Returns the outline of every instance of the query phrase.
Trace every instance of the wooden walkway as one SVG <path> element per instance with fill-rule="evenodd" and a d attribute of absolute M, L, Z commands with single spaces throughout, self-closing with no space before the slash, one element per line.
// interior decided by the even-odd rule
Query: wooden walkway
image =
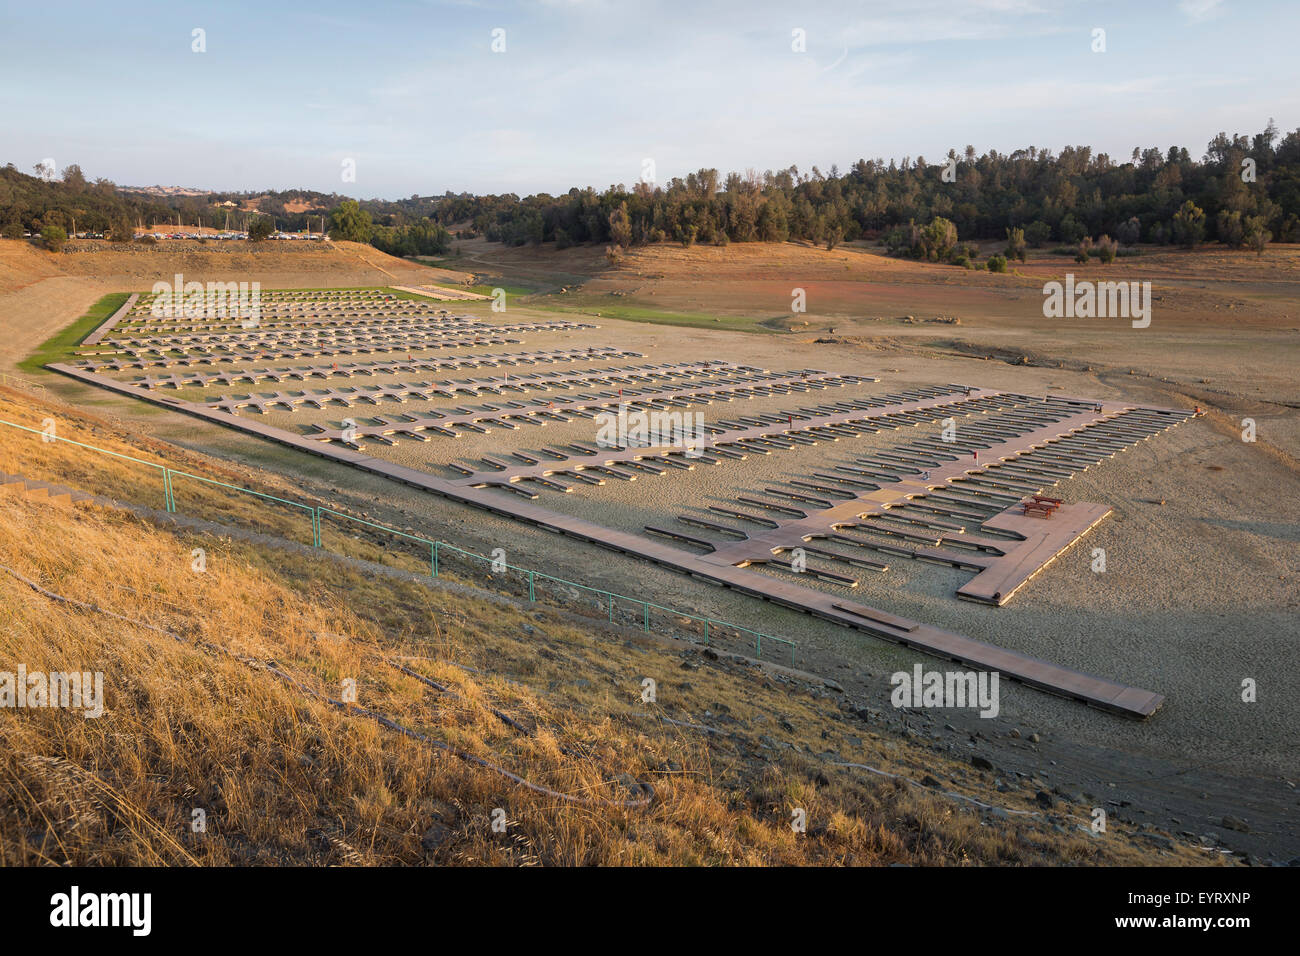
<path fill-rule="evenodd" d="M 519 521 L 654 562 L 659 565 L 915 649 L 967 667 L 993 671 L 1033 687 L 1129 717 L 1146 718 L 1155 712 L 1165 699 L 1161 694 L 1077 671 L 880 610 L 729 564 L 713 555 L 698 555 L 646 538 L 614 530 L 487 490 L 440 479 L 416 470 L 341 447 L 295 436 L 282 430 L 179 399 L 148 393 L 127 384 L 64 364 L 54 364 L 47 367 L 78 380 L 243 431 Z"/>

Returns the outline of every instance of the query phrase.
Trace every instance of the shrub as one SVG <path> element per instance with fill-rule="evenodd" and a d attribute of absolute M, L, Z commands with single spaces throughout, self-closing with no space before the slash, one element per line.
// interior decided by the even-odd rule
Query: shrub
<path fill-rule="evenodd" d="M 1107 235 L 1102 235 L 1097 242 L 1097 255 L 1105 265 L 1113 263 L 1118 253 L 1119 243 Z"/>
<path fill-rule="evenodd" d="M 1025 228 L 1025 237 L 1029 245 L 1035 248 L 1041 248 L 1051 237 L 1051 228 L 1047 223 L 1040 220 L 1036 220 Z"/>
<path fill-rule="evenodd" d="M 1172 221 L 1172 232 L 1174 240 L 1183 247 L 1191 249 L 1196 247 L 1204 238 L 1206 226 L 1205 212 L 1188 199 L 1175 215 Z"/>
<path fill-rule="evenodd" d="M 263 217 L 258 217 L 249 224 L 247 232 L 249 242 L 259 242 L 268 238 L 274 231 L 274 226 L 270 219 Z"/>
<path fill-rule="evenodd" d="M 41 232 L 41 237 L 45 247 L 52 252 L 61 252 L 67 241 L 67 232 L 62 227 L 55 225 L 46 225 Z"/>
<path fill-rule="evenodd" d="M 989 257 L 986 263 L 986 267 L 989 272 L 1000 273 L 1005 273 L 1007 270 L 1007 260 L 1005 256 L 996 254 Z"/>
<path fill-rule="evenodd" d="M 1023 263 L 1026 259 L 1026 242 L 1025 231 L 1020 228 L 1010 228 L 1006 229 L 1007 241 L 1005 255 L 1008 259 L 1017 258 Z"/>

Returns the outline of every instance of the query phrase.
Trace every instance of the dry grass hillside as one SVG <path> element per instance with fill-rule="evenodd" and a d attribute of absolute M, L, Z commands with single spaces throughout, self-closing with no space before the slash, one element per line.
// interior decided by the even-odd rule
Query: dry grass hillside
<path fill-rule="evenodd" d="M 593 627 L 529 603 L 206 526 L 159 523 L 145 513 L 31 500 L 9 485 L 0 505 L 0 660 L 35 671 L 98 671 L 104 674 L 105 713 L 96 720 L 59 708 L 7 710 L 0 717 L 0 864 L 883 864 L 1200 863 L 1204 854 L 1163 834 L 1114 823 L 1104 836 L 1087 833 L 1088 808 L 1056 797 L 1048 809 L 1035 799 L 1035 780 L 996 787 L 993 774 L 934 749 L 919 736 L 900 737 L 818 678 L 612 628 Z M 111 422 L 5 391 L 1 418 L 34 423 L 56 416 L 62 433 L 147 459 L 166 450 Z M 33 436 L 0 427 L 0 467 L 57 472 L 76 484 L 106 483 L 128 500 L 137 490 L 126 470 L 96 479 L 92 465 L 34 450 Z M 191 453 L 183 462 L 197 473 L 222 474 L 222 466 Z M 645 677 L 657 680 L 657 702 L 642 702 Z M 345 678 L 356 681 L 356 705 L 341 700 Z M 806 810 L 806 833 L 790 827 L 794 810 Z M 194 810 L 206 813 L 206 832 L 193 832 Z M 195 571 L 195 548 L 204 550 L 204 569 Z"/>

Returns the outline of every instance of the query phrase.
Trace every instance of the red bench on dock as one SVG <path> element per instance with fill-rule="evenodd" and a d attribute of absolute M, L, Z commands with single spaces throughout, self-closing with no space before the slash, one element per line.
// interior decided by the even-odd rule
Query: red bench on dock
<path fill-rule="evenodd" d="M 1036 494 L 1022 502 L 1023 513 L 1027 516 L 1032 516 L 1042 518 L 1050 518 L 1055 511 L 1063 504 L 1063 500 Z"/>

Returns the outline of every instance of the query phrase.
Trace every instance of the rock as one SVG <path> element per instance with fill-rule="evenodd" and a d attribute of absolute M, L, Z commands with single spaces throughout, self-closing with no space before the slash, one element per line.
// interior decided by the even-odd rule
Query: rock
<path fill-rule="evenodd" d="M 996 769 L 993 763 L 985 757 L 978 755 L 974 755 L 971 759 L 971 763 L 975 768 L 992 772 Z"/>
<path fill-rule="evenodd" d="M 1245 821 L 1230 815 L 1222 817 L 1221 825 L 1226 829 L 1232 830 L 1243 833 L 1250 833 L 1251 829 Z"/>
<path fill-rule="evenodd" d="M 1019 730 L 1013 728 L 1010 732 L 1010 736 L 1015 739 L 1018 739 L 1022 736 Z"/>
<path fill-rule="evenodd" d="M 1035 743 L 1039 743 L 1041 739 L 1039 734 L 1035 733 L 1031 733 L 1028 738 L 1030 742 Z"/>
<path fill-rule="evenodd" d="M 938 789 L 941 785 L 940 781 L 930 775 L 926 775 L 921 781 L 922 785 L 934 789 Z"/>
<path fill-rule="evenodd" d="M 435 823 L 425 831 L 421 838 L 421 846 L 428 852 L 434 852 L 446 842 L 453 834 L 451 828 L 441 823 Z"/>
<path fill-rule="evenodd" d="M 1054 806 L 1055 801 L 1051 794 L 1043 790 L 1039 790 L 1035 795 L 1036 802 L 1044 808 L 1049 809 Z"/>
<path fill-rule="evenodd" d="M 1163 849 L 1173 850 L 1175 846 L 1173 841 L 1169 838 L 1158 834 L 1142 832 L 1137 834 L 1138 838 L 1151 843 Z"/>

